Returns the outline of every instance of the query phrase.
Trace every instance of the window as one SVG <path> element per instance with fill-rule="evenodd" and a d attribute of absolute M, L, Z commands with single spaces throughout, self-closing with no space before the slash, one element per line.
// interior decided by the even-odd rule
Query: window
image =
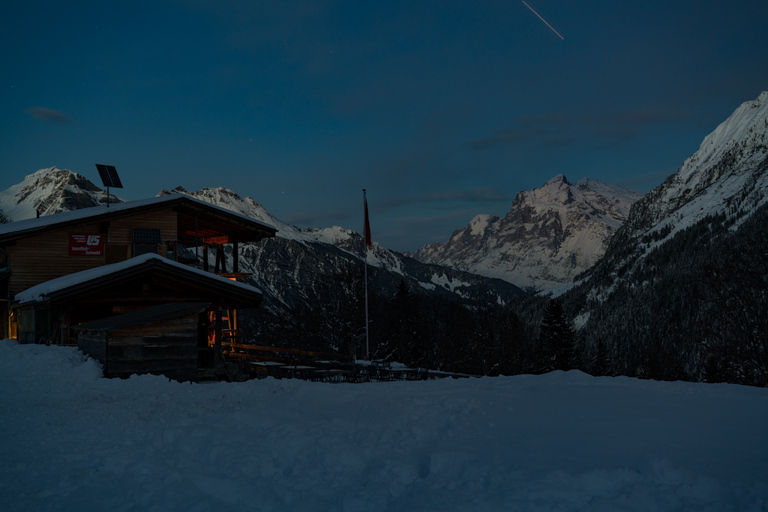
<path fill-rule="evenodd" d="M 159 246 L 161 242 L 161 233 L 160 229 L 152 228 L 132 228 L 132 240 L 133 244 L 132 251 L 132 256 L 137 256 L 150 253 L 157 254 L 159 253 Z"/>

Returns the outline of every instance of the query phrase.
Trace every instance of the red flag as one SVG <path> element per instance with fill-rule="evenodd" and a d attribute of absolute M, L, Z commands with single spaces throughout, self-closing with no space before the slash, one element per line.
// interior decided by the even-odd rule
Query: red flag
<path fill-rule="evenodd" d="M 368 207 L 367 203 L 366 192 L 363 188 L 364 198 L 364 231 L 365 243 L 367 247 L 371 247 L 372 245 L 371 233 L 369 220 Z"/>

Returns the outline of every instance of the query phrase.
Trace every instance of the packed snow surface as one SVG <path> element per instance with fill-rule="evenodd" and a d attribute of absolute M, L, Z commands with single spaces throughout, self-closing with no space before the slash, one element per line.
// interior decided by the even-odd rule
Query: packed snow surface
<path fill-rule="evenodd" d="M 627 511 L 765 511 L 768 503 L 768 389 L 719 384 L 653 382 L 624 378 L 596 378 L 574 371 L 532 376 L 360 384 L 332 384 L 270 379 L 243 383 L 188 384 L 148 375 L 122 380 L 102 379 L 99 366 L 73 348 L 25 345 L 0 340 L 0 495 L 2 511 L 57 510 L 98 511 L 406 511 L 543 511 L 562 510 Z"/>

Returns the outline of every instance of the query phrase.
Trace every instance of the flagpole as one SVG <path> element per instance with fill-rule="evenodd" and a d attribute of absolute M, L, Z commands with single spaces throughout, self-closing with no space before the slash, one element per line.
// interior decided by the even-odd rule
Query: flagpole
<path fill-rule="evenodd" d="M 371 238 L 368 214 L 367 200 L 366 195 L 366 189 L 363 189 L 364 205 L 364 241 L 365 245 L 364 264 L 365 297 L 365 323 L 366 345 L 366 359 L 370 362 L 369 339 L 369 328 L 368 305 L 368 285 L 367 266 L 368 252 L 371 245 Z"/>

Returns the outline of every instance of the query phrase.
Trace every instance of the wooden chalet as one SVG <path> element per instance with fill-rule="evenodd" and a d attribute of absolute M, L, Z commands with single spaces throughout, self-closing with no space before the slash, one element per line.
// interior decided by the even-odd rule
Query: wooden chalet
<path fill-rule="evenodd" d="M 146 200 L 100 206 L 0 225 L 0 290 L 3 313 L 0 317 L 5 334 L 24 343 L 76 344 L 74 326 L 152 307 L 176 303 L 205 303 L 205 322 L 201 321 L 198 330 L 206 332 L 207 344 L 221 343 L 223 338 L 237 336 L 236 309 L 257 307 L 262 294 L 256 289 L 235 280 L 249 275 L 238 272 L 239 244 L 274 236 L 275 227 L 183 195 L 169 195 Z M 232 246 L 232 269 L 226 267 L 224 244 Z M 208 262 L 208 250 L 216 251 L 215 263 L 210 270 Z M 203 264 L 197 263 L 201 251 Z M 189 264 L 203 266 L 199 270 Z"/>

